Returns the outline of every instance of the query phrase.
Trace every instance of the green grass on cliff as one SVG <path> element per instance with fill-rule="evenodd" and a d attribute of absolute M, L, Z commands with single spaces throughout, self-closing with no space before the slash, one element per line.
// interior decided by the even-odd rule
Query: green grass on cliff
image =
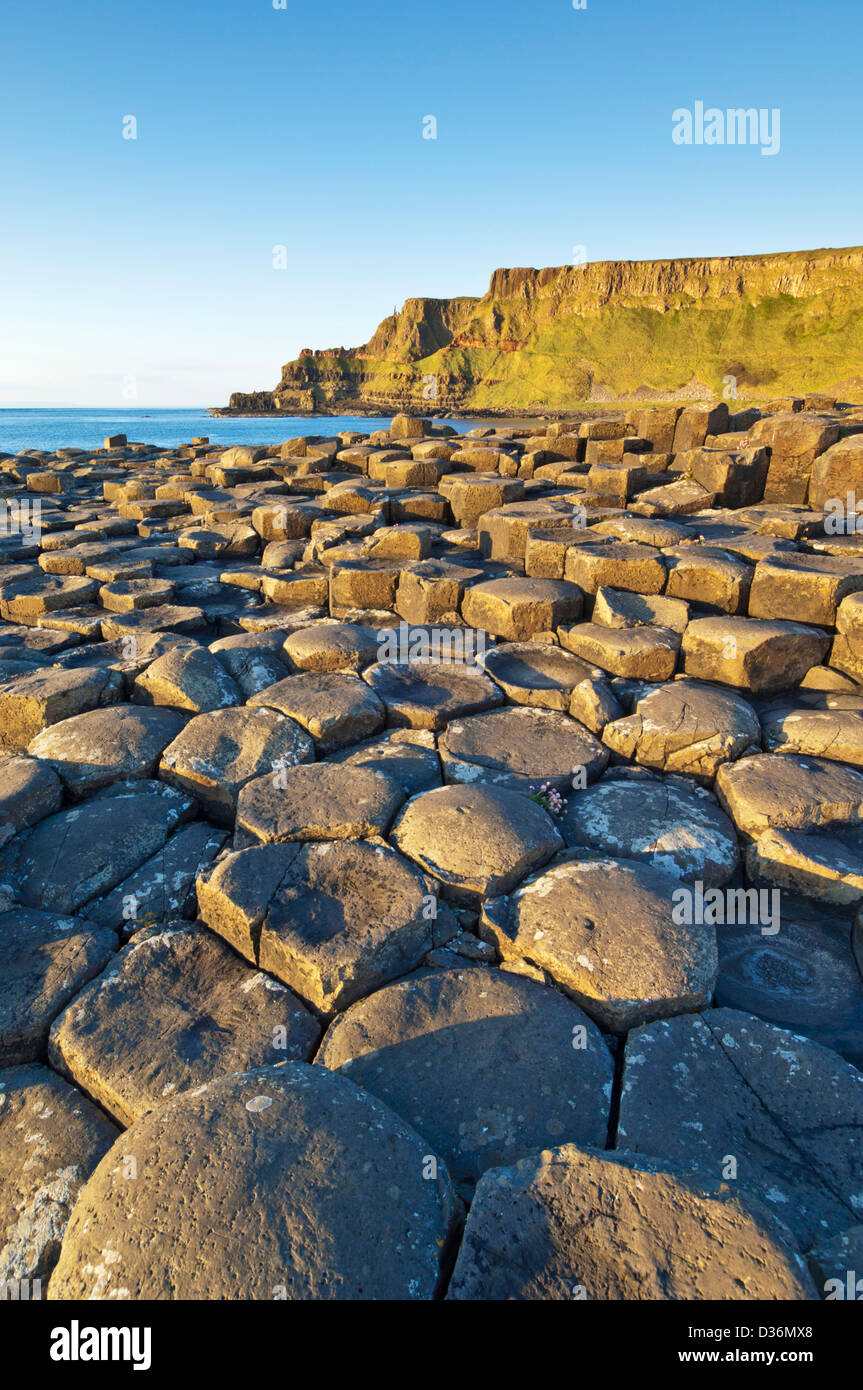
<path fill-rule="evenodd" d="M 763 399 L 795 391 L 863 388 L 863 311 L 857 298 L 839 291 L 807 299 L 780 295 L 757 302 L 700 302 L 663 312 L 654 309 L 606 304 L 598 313 L 563 316 L 540 325 L 523 348 L 505 352 L 493 346 L 446 348 L 413 364 L 365 361 L 360 395 L 414 390 L 420 396 L 423 374 L 455 377 L 462 405 L 478 409 L 565 408 L 602 388 L 621 400 L 645 387 L 670 394 L 698 381 L 720 396 L 725 376 L 735 376 L 741 399 Z"/>

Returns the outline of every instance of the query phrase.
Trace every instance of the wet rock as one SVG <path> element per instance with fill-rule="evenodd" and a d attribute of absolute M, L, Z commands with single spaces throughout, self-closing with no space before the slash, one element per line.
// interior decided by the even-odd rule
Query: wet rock
<path fill-rule="evenodd" d="M 49 1292 L 50 1298 L 195 1299 L 430 1299 L 437 1288 L 442 1254 L 458 1217 L 458 1206 L 442 1163 L 428 1180 L 427 1144 L 377 1100 L 341 1076 L 302 1063 L 230 1075 L 160 1107 L 121 1138 L 122 1152 L 137 1160 L 136 1200 L 130 1213 L 128 1187 L 113 1149 L 93 1174 L 77 1201 Z M 238 1213 L 254 1214 L 254 1230 Z"/>

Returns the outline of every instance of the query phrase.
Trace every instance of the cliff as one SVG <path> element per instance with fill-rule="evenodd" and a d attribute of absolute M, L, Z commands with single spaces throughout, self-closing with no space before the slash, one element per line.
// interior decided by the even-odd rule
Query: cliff
<path fill-rule="evenodd" d="M 752 256 L 631 262 L 600 262 L 538 270 L 522 268 L 496 270 L 482 298 L 409 299 L 400 312 L 383 320 L 368 343 L 358 348 L 306 351 L 285 366 L 275 391 L 232 395 L 230 409 L 237 412 L 336 410 L 499 413 L 566 409 L 585 401 L 714 397 L 735 388 L 739 399 L 762 399 L 795 391 L 822 391 L 858 396 L 863 383 L 863 247 Z"/>

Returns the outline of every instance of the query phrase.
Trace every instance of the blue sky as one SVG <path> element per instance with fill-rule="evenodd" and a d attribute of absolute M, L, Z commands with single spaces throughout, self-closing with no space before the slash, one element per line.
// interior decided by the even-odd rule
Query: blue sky
<path fill-rule="evenodd" d="M 566 264 L 582 246 L 589 261 L 775 251 L 863 243 L 859 66 L 863 26 L 862 0 L 722 0 L 591 0 L 579 11 L 567 0 L 321 0 L 274 9 L 273 0 L 6 0 L 3 25 L 3 98 L 0 110 L 0 405 L 198 406 L 225 403 L 230 390 L 270 388 L 300 348 L 359 344 L 405 297 L 483 294 L 495 266 Z M 781 151 L 773 158 L 750 146 L 680 146 L 671 141 L 672 112 L 701 100 L 713 106 L 781 109 Z M 273 269 L 273 247 L 287 247 L 287 270 Z M 436 117 L 437 139 L 423 139 L 423 117 Z M 137 140 L 123 139 L 123 119 L 137 120 Z"/>

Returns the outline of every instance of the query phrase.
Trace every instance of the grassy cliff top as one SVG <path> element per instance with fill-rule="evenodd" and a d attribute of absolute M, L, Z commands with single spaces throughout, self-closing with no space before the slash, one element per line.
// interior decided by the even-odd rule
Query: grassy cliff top
<path fill-rule="evenodd" d="M 274 408 L 336 406 L 513 411 L 565 409 L 578 402 L 648 398 L 680 399 L 734 392 L 742 399 L 763 399 L 793 391 L 820 390 L 859 395 L 863 384 L 863 246 L 743 256 L 587 263 L 565 267 L 496 269 L 483 297 L 409 298 L 399 312 L 384 319 L 366 344 L 356 348 L 309 351 L 284 367 L 280 384 L 272 394 Z"/>

